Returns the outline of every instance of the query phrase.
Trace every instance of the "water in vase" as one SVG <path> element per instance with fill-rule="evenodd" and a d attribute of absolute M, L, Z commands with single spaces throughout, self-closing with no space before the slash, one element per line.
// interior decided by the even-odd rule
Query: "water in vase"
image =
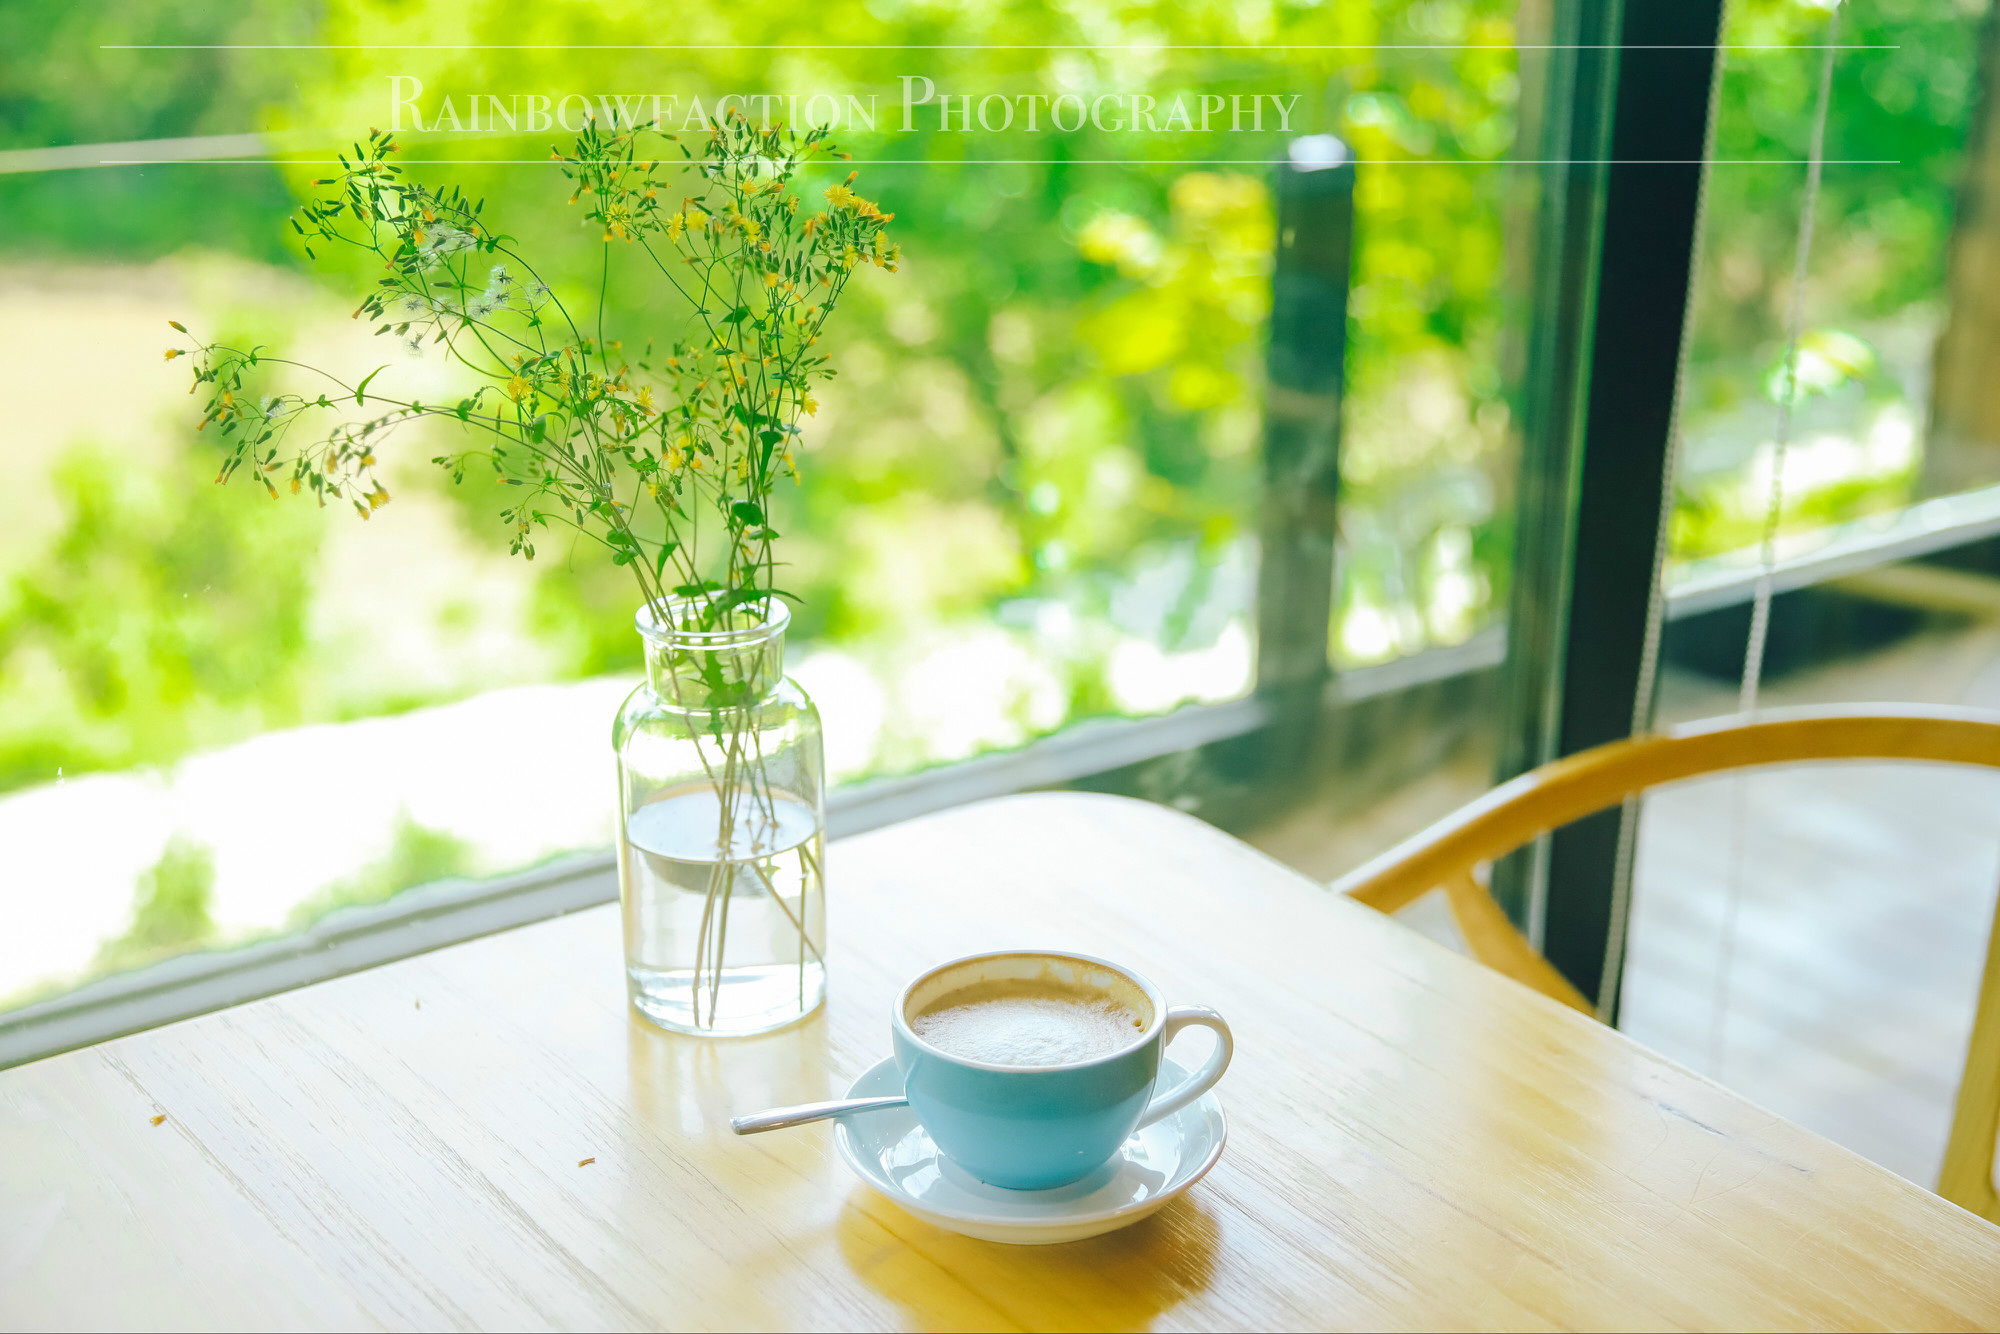
<path fill-rule="evenodd" d="M 701 785 L 664 793 L 627 814 L 619 849 L 629 988 L 633 1003 L 653 1021 L 671 1029 L 713 1035 L 761 1033 L 794 1021 L 817 1007 L 824 995 L 823 836 L 814 806 L 785 792 L 739 792 L 726 819 L 716 789 Z"/>

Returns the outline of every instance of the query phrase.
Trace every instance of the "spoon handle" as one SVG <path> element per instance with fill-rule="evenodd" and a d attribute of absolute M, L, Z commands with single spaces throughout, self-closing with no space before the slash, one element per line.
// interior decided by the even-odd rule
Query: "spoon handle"
<path fill-rule="evenodd" d="M 908 1105 L 903 1095 L 859 1099 L 820 1102 L 773 1109 L 734 1118 L 730 1121 L 731 1129 L 739 1136 L 786 1128 L 854 1113 Z"/>

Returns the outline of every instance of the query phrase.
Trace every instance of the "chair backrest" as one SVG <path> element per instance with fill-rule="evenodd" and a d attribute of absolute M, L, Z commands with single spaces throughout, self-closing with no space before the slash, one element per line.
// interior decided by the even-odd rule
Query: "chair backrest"
<path fill-rule="evenodd" d="M 1526 944 L 1475 879 L 1475 869 L 1524 846 L 1543 834 L 1663 783 L 1745 767 L 1827 760 L 1910 760 L 1973 764 L 2000 769 L 2000 715 L 1942 706 L 1870 706 L 1866 709 L 1771 710 L 1751 718 L 1725 717 L 1598 747 L 1522 774 L 1334 883 L 1333 889 L 1388 913 L 1435 889 L 1442 888 L 1476 958 L 1578 1009 L 1590 1009 L 1578 992 Z M 2000 1223 L 2000 1177 L 1996 1177 L 1996 1137 L 2000 1137 L 2000 913 L 1996 913 L 1968 1055 L 1938 1193 L 1974 1212 Z"/>

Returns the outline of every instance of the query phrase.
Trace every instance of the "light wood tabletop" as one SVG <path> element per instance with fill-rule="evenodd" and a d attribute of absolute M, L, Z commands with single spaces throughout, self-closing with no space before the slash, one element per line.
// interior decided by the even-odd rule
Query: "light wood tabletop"
<path fill-rule="evenodd" d="M 721 1043 L 668 1035 L 631 1016 L 623 997 L 616 909 L 607 907 L 497 935 L 0 1074 L 0 1324 L 12 1328 L 1764 1328 L 2000 1328 L 2000 1229 L 1666 1061 L 1598 1024 L 1350 903 L 1190 818 L 1119 798 L 1054 793 L 984 803 L 836 843 L 830 853 L 831 996 L 823 1013 L 780 1035 Z M 738 1139 L 726 1127 L 733 1113 L 833 1096 L 888 1050 L 887 1005 L 902 981 L 948 956 L 1007 946 L 1077 949 L 1123 961 L 1156 981 L 1171 1004 L 1210 1004 L 1232 1021 L 1238 1054 L 1219 1091 L 1231 1125 L 1227 1152 L 1209 1177 L 1146 1222 L 1090 1241 L 1034 1249 L 973 1241 L 918 1222 L 850 1177 L 825 1125 Z"/>

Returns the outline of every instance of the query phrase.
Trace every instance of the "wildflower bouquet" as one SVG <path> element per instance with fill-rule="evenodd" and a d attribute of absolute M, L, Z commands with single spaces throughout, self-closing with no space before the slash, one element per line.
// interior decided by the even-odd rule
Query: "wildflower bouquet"
<path fill-rule="evenodd" d="M 638 132 L 588 128 L 554 156 L 601 254 L 594 310 L 574 309 L 465 193 L 417 184 L 395 163 L 392 137 L 374 130 L 292 222 L 308 253 L 349 245 L 380 261 L 382 275 L 354 313 L 417 353 L 436 349 L 471 376 L 471 392 L 434 403 L 374 389 L 386 366 L 352 378 L 268 354 L 209 342 L 166 352 L 194 357 L 194 388 L 208 391 L 201 424 L 221 441 L 220 483 L 244 476 L 273 498 L 283 488 L 368 515 L 390 499 L 377 467 L 383 448 L 416 422 L 442 422 L 463 445 L 433 459 L 457 484 L 484 475 L 511 489 L 502 513 L 512 552 L 533 560 L 538 537 L 555 528 L 597 544 L 637 580 L 655 684 L 666 682 L 674 725 L 701 798 L 698 838 L 662 824 L 655 882 L 701 895 L 698 940 L 669 966 L 634 944 L 632 848 L 644 806 L 679 791 L 665 779 L 634 780 L 627 761 L 629 703 L 618 724 L 627 807 L 620 835 L 626 866 L 628 968 L 635 1004 L 669 1025 L 714 1029 L 721 997 L 731 894 L 757 893 L 783 915 L 775 934 L 796 933 L 799 1011 L 808 1009 L 808 967 L 823 978 L 814 891 L 819 890 L 818 725 L 811 708 L 810 776 L 773 779 L 770 661 L 763 652 L 716 652 L 704 645 L 751 642 L 761 626 L 783 630 L 770 500 L 779 478 L 797 479 L 797 443 L 818 382 L 835 374 L 818 342 L 858 267 L 898 268 L 899 250 L 886 239 L 890 216 L 853 191 L 854 174 L 826 189 L 810 211 L 790 185 L 811 158 L 837 157 L 820 130 L 757 125 L 733 114 L 695 144 L 664 134 L 681 160 L 670 169 L 637 155 Z M 679 293 L 690 313 L 683 336 L 630 349 L 603 333 L 614 257 Z M 648 1009 L 642 976 L 680 978 L 680 1021 Z M 260 394 L 251 386 L 274 366 L 318 382 L 318 389 Z M 783 842 L 797 834 L 800 809 L 809 809 L 805 842 Z M 675 882 L 698 863 L 701 885 Z M 665 804 L 642 814 L 660 825 Z"/>
<path fill-rule="evenodd" d="M 671 191 L 659 162 L 636 159 L 637 131 L 583 130 L 569 152 L 554 152 L 603 245 L 602 283 L 608 283 L 614 246 L 628 245 L 693 307 L 692 336 L 630 354 L 621 340 L 603 338 L 603 284 L 595 313 L 570 310 L 511 241 L 482 220 L 483 202 L 409 181 L 390 135 L 375 131 L 290 225 L 313 246 L 352 245 L 381 259 L 385 274 L 355 312 L 418 352 L 431 345 L 486 382 L 455 402 L 429 403 L 368 392 L 383 367 L 353 381 L 264 352 L 210 344 L 166 353 L 195 357 L 195 385 L 210 390 L 201 428 L 217 427 L 225 452 L 218 482 L 246 474 L 273 497 L 281 484 L 324 503 L 345 500 L 364 518 L 390 498 L 376 471 L 379 449 L 400 429 L 425 419 L 455 419 L 473 443 L 434 459 L 457 483 L 480 471 L 521 492 L 501 517 L 512 527 L 510 552 L 534 559 L 536 531 L 561 526 L 603 546 L 615 564 L 631 568 L 646 602 L 664 616 L 669 603 L 691 598 L 705 626 L 776 595 L 768 499 L 778 478 L 795 476 L 800 419 L 816 410 L 812 384 L 835 373 L 815 346 L 858 265 L 895 271 L 901 252 L 886 239 L 890 216 L 852 191 L 853 177 L 824 191 L 825 207 L 806 215 L 788 185 L 803 164 L 826 150 L 824 130 L 757 126 L 733 114 L 694 149 L 670 134 L 692 188 Z M 245 386 L 267 366 L 298 367 L 328 384 L 321 393 L 254 396 Z M 343 418 L 323 435 L 304 428 L 330 412 Z M 355 421 L 346 412 L 373 404 L 377 412 Z M 703 517 L 720 528 L 704 543 Z"/>

